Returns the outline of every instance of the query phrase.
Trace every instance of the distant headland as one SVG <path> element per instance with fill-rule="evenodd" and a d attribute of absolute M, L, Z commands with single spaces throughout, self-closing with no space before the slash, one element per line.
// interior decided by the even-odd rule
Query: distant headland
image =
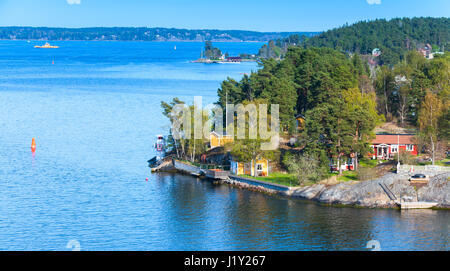
<path fill-rule="evenodd" d="M 101 27 L 79 28 L 61 28 L 39 27 L 23 27 L 12 26 L 8 27 L 0 27 L 0 40 L 70 40 L 103 41 L 191 41 L 202 42 L 206 41 L 221 42 L 266 42 L 271 40 L 285 38 L 292 35 L 296 35 L 312 37 L 320 32 L 264 32 L 237 30 L 194 30 L 170 28 L 123 27 Z"/>
<path fill-rule="evenodd" d="M 190 61 L 193 63 L 204 63 L 208 64 L 217 63 L 231 63 L 252 62 L 257 61 L 260 55 L 252 54 L 242 53 L 238 56 L 231 56 L 227 53 L 223 53 L 219 48 L 213 46 L 211 41 L 206 41 L 204 50 L 202 50 L 200 58 L 194 61 Z"/>

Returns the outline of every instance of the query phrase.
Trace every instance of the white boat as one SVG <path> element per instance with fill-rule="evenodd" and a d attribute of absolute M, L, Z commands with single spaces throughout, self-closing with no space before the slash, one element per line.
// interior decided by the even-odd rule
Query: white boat
<path fill-rule="evenodd" d="M 400 208 L 403 209 L 428 209 L 434 207 L 438 205 L 438 203 L 434 202 L 401 202 L 400 204 Z"/>

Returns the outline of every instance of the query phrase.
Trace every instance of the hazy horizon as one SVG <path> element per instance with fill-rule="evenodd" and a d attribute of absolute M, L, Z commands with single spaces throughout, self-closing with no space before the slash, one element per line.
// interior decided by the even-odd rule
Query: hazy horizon
<path fill-rule="evenodd" d="M 192 1 L 179 0 L 159 1 L 153 1 L 131 0 L 127 1 L 87 0 L 43 0 L 39 1 L 27 0 L 0 0 L 0 26 L 78 28 L 105 27 L 131 27 L 170 28 L 196 30 L 233 30 L 263 32 L 320 32 L 365 20 L 401 18 L 406 17 L 447 17 L 450 9 L 450 2 L 443 0 L 430 1 L 425 4 L 419 0 L 360 0 L 338 1 L 331 0 L 313 1 L 301 1 L 279 0 L 275 5 L 270 0 L 257 0 L 241 1 L 233 0 L 214 2 L 204 0 Z"/>
<path fill-rule="evenodd" d="M 12 27 L 23 28 L 47 28 L 70 29 L 84 29 L 103 28 L 107 29 L 120 28 L 137 28 L 160 29 L 172 29 L 192 31 L 241 31 L 263 33 L 296 33 L 300 32 L 313 33 L 327 32 L 326 31 L 345 26 L 345 24 L 318 31 L 297 30 L 283 31 L 262 31 L 246 29 L 229 29 L 207 28 L 195 28 L 173 27 L 151 26 L 94 26 L 74 27 L 52 26 L 43 26 L 21 25 L 0 25 L 0 28 Z M 379 20 L 385 20 L 389 21 L 394 19 L 398 19 L 409 18 L 409 19 L 416 18 L 450 18 L 446 16 L 439 16 L 435 17 L 431 16 L 415 16 L 413 17 L 394 17 L 389 19 L 383 18 L 378 18 L 367 20 L 363 20 L 355 22 L 348 25 L 352 25 L 361 22 L 367 22 Z"/>
<path fill-rule="evenodd" d="M 319 31 L 306 31 L 302 30 L 284 31 L 261 31 L 245 29 L 228 29 L 206 28 L 193 28 L 171 27 L 149 26 L 97 26 L 75 27 L 71 27 L 49 26 L 42 26 L 20 25 L 0 25 L 0 28 L 12 27 L 23 28 L 48 28 L 71 29 L 84 29 L 103 28 L 107 29 L 118 28 L 137 28 L 160 29 L 172 29 L 192 31 L 244 31 L 248 32 L 267 33 L 295 33 L 302 32 L 313 33 L 317 33 L 324 32 L 330 29 Z M 438 18 L 440 17 L 435 17 Z M 336 26 L 339 27 L 341 26 Z"/>

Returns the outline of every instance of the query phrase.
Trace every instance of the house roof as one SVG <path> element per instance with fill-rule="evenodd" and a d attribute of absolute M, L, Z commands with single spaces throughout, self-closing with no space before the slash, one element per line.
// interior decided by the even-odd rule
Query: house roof
<path fill-rule="evenodd" d="M 209 134 L 212 135 L 213 135 L 217 137 L 218 138 L 227 138 L 225 139 L 233 138 L 233 139 L 235 138 L 230 135 L 225 135 L 227 134 L 221 135 L 214 131 Z"/>
<path fill-rule="evenodd" d="M 372 144 L 398 144 L 398 142 L 401 144 L 415 144 L 414 139 L 414 135 L 410 135 L 402 134 L 404 135 L 388 134 L 377 134 L 375 139 L 373 141 L 372 139 Z"/>
<path fill-rule="evenodd" d="M 304 115 L 302 114 L 296 114 L 295 117 L 297 119 L 302 118 L 300 119 L 305 119 Z"/>

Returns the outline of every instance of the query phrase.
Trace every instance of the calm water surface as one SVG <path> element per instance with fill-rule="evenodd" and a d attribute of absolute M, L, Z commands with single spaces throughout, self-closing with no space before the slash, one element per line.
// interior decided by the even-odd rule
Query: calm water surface
<path fill-rule="evenodd" d="M 325 207 L 305 202 L 267 196 L 262 194 L 212 184 L 189 177 L 174 175 L 151 175 L 146 162 L 154 154 L 151 146 L 156 134 L 167 132 L 168 126 L 160 110 L 160 101 L 178 97 L 192 103 L 192 95 L 201 95 L 205 103 L 214 102 L 220 82 L 228 77 L 239 79 L 243 74 L 258 69 L 255 63 L 216 65 L 194 64 L 188 61 L 199 57 L 203 43 L 89 42 L 54 42 L 62 48 L 55 50 L 39 50 L 32 47 L 43 42 L 0 41 L 0 250 L 65 250 L 69 240 L 77 240 L 83 250 L 363 250 L 369 240 L 378 240 L 383 250 L 450 250 L 449 230 L 450 212 L 426 210 L 402 212 L 393 210 L 377 210 Z M 221 49 L 235 55 L 241 52 L 257 53 L 261 43 L 216 43 Z M 30 151 L 31 137 L 37 137 L 37 151 L 34 156 Z"/>

